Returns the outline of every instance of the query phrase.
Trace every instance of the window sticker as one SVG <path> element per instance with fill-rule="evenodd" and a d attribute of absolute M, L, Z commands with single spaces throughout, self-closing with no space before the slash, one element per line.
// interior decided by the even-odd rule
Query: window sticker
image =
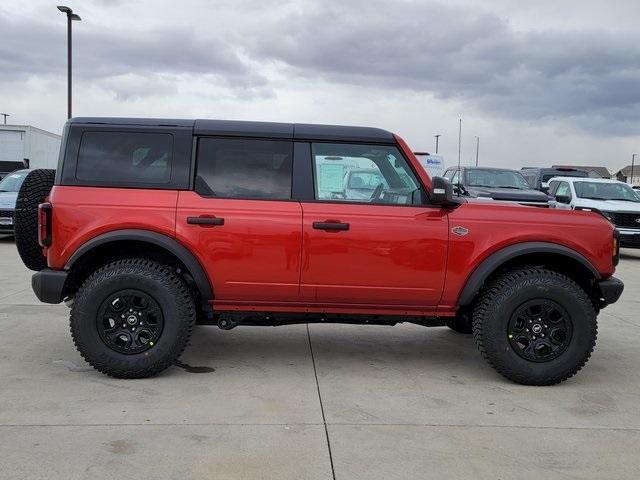
<path fill-rule="evenodd" d="M 343 177 L 344 171 L 342 165 L 322 164 L 319 167 L 320 170 L 319 175 L 319 191 L 340 192 L 343 190 Z"/>

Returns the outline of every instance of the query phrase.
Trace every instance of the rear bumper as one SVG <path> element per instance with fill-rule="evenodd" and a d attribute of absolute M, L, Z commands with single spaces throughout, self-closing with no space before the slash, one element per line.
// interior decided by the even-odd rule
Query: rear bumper
<path fill-rule="evenodd" d="M 598 286 L 600 290 L 602 303 L 604 304 L 604 306 L 614 303 L 619 299 L 624 289 L 624 283 L 616 277 L 612 277 L 598 282 Z"/>
<path fill-rule="evenodd" d="M 35 294 L 40 301 L 46 303 L 57 304 L 62 302 L 64 288 L 68 274 L 68 272 L 48 269 L 45 269 L 36 273 L 32 277 L 32 288 Z"/>

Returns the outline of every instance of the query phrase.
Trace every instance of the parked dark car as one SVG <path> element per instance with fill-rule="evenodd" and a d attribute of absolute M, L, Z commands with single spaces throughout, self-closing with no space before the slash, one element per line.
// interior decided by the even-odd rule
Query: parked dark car
<path fill-rule="evenodd" d="M 451 181 L 458 193 L 470 197 L 506 201 L 511 201 L 535 206 L 548 207 L 550 198 L 543 192 L 533 189 L 519 171 L 510 169 L 483 167 L 464 167 L 450 167 L 445 171 L 444 176 Z"/>
<path fill-rule="evenodd" d="M 532 188 L 548 194 L 549 187 L 548 181 L 554 177 L 576 177 L 585 178 L 589 177 L 589 173 L 587 171 L 571 168 L 558 167 L 554 168 L 523 167 L 520 171 Z"/>

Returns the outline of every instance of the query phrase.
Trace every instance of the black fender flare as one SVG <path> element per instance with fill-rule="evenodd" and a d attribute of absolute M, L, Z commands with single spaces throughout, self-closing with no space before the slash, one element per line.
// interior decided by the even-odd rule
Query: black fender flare
<path fill-rule="evenodd" d="M 181 261 L 192 276 L 198 288 L 204 304 L 214 298 L 212 288 L 205 270 L 195 256 L 183 245 L 175 239 L 166 235 L 156 232 L 138 229 L 124 229 L 107 232 L 99 235 L 91 239 L 85 243 L 74 252 L 67 262 L 64 269 L 69 271 L 77 261 L 96 247 L 110 243 L 130 240 L 144 242 L 152 244 L 164 249 L 171 253 Z"/>
<path fill-rule="evenodd" d="M 563 256 L 578 262 L 591 272 L 595 279 L 599 280 L 602 277 L 598 271 L 588 259 L 578 252 L 562 245 L 545 242 L 524 242 L 505 247 L 490 255 L 479 264 L 467 280 L 458 300 L 458 306 L 465 306 L 470 305 L 488 277 L 499 267 L 512 259 L 529 254 L 545 253 Z"/>

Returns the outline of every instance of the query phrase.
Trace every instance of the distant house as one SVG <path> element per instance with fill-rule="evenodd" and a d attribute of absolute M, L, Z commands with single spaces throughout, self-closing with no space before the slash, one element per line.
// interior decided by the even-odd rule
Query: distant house
<path fill-rule="evenodd" d="M 579 170 L 587 171 L 591 176 L 589 177 L 610 179 L 612 175 L 606 167 L 598 166 L 587 166 L 565 165 L 553 165 L 553 168 L 571 168 Z"/>
<path fill-rule="evenodd" d="M 616 173 L 615 176 L 617 180 L 630 184 L 634 186 L 640 186 L 640 165 L 634 165 L 633 172 L 632 176 L 632 166 L 628 165 Z"/>

